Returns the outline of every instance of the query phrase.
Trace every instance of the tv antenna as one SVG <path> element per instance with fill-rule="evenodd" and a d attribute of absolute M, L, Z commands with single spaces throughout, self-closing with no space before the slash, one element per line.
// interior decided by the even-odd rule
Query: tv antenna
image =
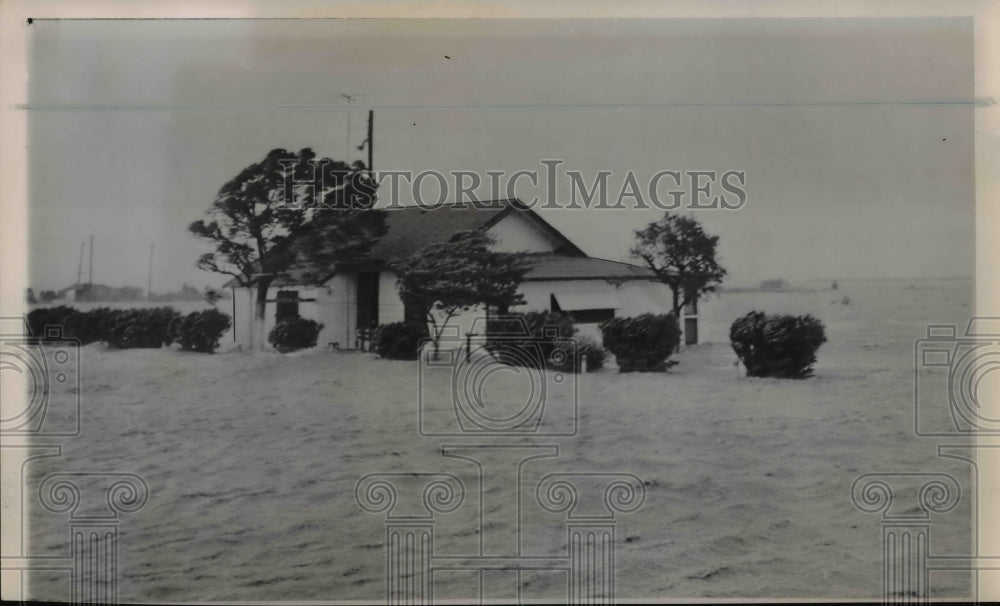
<path fill-rule="evenodd" d="M 347 128 L 346 132 L 345 155 L 344 159 L 345 163 L 350 164 L 349 158 L 351 150 L 351 109 L 353 101 L 362 95 L 356 94 L 341 94 L 342 98 L 346 99 L 348 108 L 347 113 Z"/>

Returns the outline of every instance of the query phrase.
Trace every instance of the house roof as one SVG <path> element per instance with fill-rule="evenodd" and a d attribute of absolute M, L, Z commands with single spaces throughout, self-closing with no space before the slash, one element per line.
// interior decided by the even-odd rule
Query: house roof
<path fill-rule="evenodd" d="M 472 201 L 445 205 L 432 209 L 415 206 L 385 209 L 387 231 L 373 247 L 363 263 L 378 267 L 410 256 L 429 245 L 445 241 L 459 232 L 488 229 L 512 213 L 518 213 L 558 242 L 556 253 L 532 253 L 535 265 L 525 277 L 526 281 L 555 280 L 584 280 L 593 279 L 616 280 L 651 279 L 654 275 L 646 268 L 630 264 L 589 257 L 576 245 L 527 206 L 515 199 Z M 293 267 L 286 275 L 279 277 L 273 282 L 274 286 L 301 285 L 303 281 L 298 271 Z M 331 268 L 329 279 L 336 273 L 336 268 Z"/>
<path fill-rule="evenodd" d="M 387 232 L 371 250 L 369 257 L 374 260 L 386 263 L 406 258 L 429 245 L 445 241 L 457 233 L 489 228 L 516 211 L 559 242 L 559 249 L 563 254 L 585 257 L 585 253 L 532 210 L 516 199 L 488 201 L 475 201 L 446 205 L 433 209 L 427 209 L 417 206 L 388 209 L 386 217 Z"/>
<path fill-rule="evenodd" d="M 555 254 L 537 254 L 532 256 L 535 266 L 525 275 L 525 281 L 578 280 L 648 280 L 655 279 L 653 272 L 647 268 L 627 263 L 591 257 L 573 257 Z"/>

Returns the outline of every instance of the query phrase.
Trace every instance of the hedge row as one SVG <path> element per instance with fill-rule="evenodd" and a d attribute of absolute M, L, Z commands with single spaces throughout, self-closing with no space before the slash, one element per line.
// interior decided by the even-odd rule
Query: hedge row
<path fill-rule="evenodd" d="M 486 349 L 501 363 L 510 365 L 537 368 L 549 368 L 555 370 L 567 370 L 574 367 L 575 349 L 572 345 L 572 337 L 576 329 L 568 316 L 554 312 L 530 312 L 488 318 Z"/>
<path fill-rule="evenodd" d="M 492 318 L 487 322 L 487 348 L 498 361 L 511 365 L 540 368 L 577 373 L 582 371 L 585 358 L 588 372 L 602 369 L 607 353 L 597 342 L 588 337 L 576 337 L 577 330 L 570 316 L 554 312 L 528 312 Z"/>
<path fill-rule="evenodd" d="M 663 372 L 678 363 L 670 359 L 677 349 L 681 334 L 676 318 L 671 314 L 645 314 L 635 317 L 611 319 L 601 323 L 602 345 L 588 338 L 573 338 L 577 330 L 568 316 L 552 312 L 531 312 L 488 319 L 486 348 L 499 361 L 506 364 L 565 371 L 580 372 L 584 356 L 588 362 L 588 370 L 601 369 L 608 351 L 615 356 L 620 372 Z M 751 377 L 805 378 L 811 375 L 819 347 L 827 340 L 822 322 L 812 316 L 769 315 L 754 311 L 736 320 L 730 328 L 730 338 L 733 349 Z M 427 337 L 426 325 L 411 323 L 395 323 L 379 326 L 374 343 L 375 351 L 384 358 L 413 360 L 417 358 L 420 342 Z"/>
<path fill-rule="evenodd" d="M 104 342 L 110 347 L 119 349 L 138 348 L 157 348 L 176 342 L 185 350 L 211 352 L 217 348 L 219 340 L 230 325 L 229 316 L 214 309 L 193 312 L 185 317 L 170 307 L 160 307 L 136 309 L 122 309 L 100 308 L 84 311 L 65 306 L 52 308 L 41 308 L 31 311 L 26 317 L 32 335 L 42 340 L 74 339 L 85 345 L 96 342 Z M 50 334 L 50 328 L 59 328 L 56 332 Z"/>

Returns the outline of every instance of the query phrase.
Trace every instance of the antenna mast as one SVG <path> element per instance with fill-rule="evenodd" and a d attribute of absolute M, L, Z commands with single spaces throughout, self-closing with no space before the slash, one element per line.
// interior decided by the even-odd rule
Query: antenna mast
<path fill-rule="evenodd" d="M 79 288 L 81 282 L 82 270 L 82 265 L 85 243 L 86 242 L 81 241 L 81 246 L 79 255 L 78 260 L 78 269 L 77 273 L 75 287 Z"/>
<path fill-rule="evenodd" d="M 149 260 L 148 276 L 147 285 L 147 301 L 151 298 L 152 294 L 151 287 L 152 281 L 153 259 L 155 243 L 151 243 L 150 247 Z"/>
<path fill-rule="evenodd" d="M 340 95 L 347 100 L 348 107 L 347 114 L 347 127 L 346 132 L 345 153 L 344 162 L 350 165 L 349 158 L 350 153 L 351 127 L 351 104 L 357 95 L 344 94 Z"/>

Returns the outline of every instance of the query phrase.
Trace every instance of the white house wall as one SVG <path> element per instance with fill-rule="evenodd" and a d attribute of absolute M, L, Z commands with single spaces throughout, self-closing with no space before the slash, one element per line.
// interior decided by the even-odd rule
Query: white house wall
<path fill-rule="evenodd" d="M 403 303 L 398 294 L 397 281 L 397 276 L 394 272 L 384 271 L 380 273 L 379 294 L 379 312 L 378 324 L 385 324 L 404 321 L 404 308 Z"/>
<path fill-rule="evenodd" d="M 617 286 L 602 280 L 555 280 L 522 283 L 519 291 L 524 297 L 525 303 L 510 310 L 514 312 L 533 312 L 550 310 L 550 298 L 552 294 L 569 293 L 584 295 L 591 294 L 605 296 L 612 292 L 621 305 L 615 311 L 615 317 L 632 317 L 647 313 L 663 314 L 670 311 L 669 289 L 664 285 L 658 283 L 643 281 L 631 281 Z M 469 331 L 473 329 L 476 318 L 485 318 L 485 312 L 478 307 L 452 317 L 449 321 L 450 327 L 446 339 L 464 340 Z M 601 334 L 597 323 L 577 323 L 578 336 L 589 336 L 600 343 Z M 434 313 L 439 325 L 444 320 L 443 313 Z M 471 339 L 475 343 L 483 339 L 479 337 Z M 475 332 L 481 334 L 481 330 L 477 326 Z"/>
<path fill-rule="evenodd" d="M 324 325 L 317 342 L 318 346 L 327 347 L 331 342 L 336 344 L 343 349 L 350 349 L 354 347 L 356 332 L 356 277 L 352 274 L 339 274 L 328 280 L 322 289 L 322 303 L 320 311 Z"/>
<path fill-rule="evenodd" d="M 323 288 L 289 287 L 273 287 L 269 289 L 267 297 L 270 301 L 265 305 L 265 316 L 263 332 L 264 346 L 270 348 L 267 338 L 276 323 L 276 302 L 272 300 L 277 296 L 278 290 L 296 290 L 300 299 L 316 299 L 316 301 L 308 301 L 300 302 L 298 308 L 300 317 L 314 320 L 318 322 L 324 322 L 320 315 L 326 307 L 322 297 Z M 256 289 L 239 288 L 234 290 L 234 306 L 236 317 L 234 321 L 235 338 L 237 343 L 245 348 L 249 348 L 254 334 Z"/>
<path fill-rule="evenodd" d="M 589 292 L 604 296 L 611 292 L 621 305 L 615 311 L 615 317 L 631 317 L 646 313 L 669 313 L 671 298 L 669 288 L 656 282 L 632 281 L 618 285 L 610 284 L 603 280 L 555 280 L 523 283 L 519 290 L 526 300 L 523 305 L 511 309 L 515 312 L 546 311 L 550 309 L 551 294 L 570 293 L 586 296 Z M 315 299 L 315 302 L 299 302 L 299 316 L 325 324 L 317 340 L 317 346 L 325 347 L 330 343 L 337 343 L 342 350 L 355 348 L 357 315 L 356 296 L 356 276 L 352 274 L 340 274 L 321 287 L 286 287 L 270 289 L 268 299 L 275 299 L 278 290 L 298 290 L 300 299 Z M 236 342 L 245 348 L 249 348 L 253 332 L 255 291 L 251 289 L 235 289 L 233 303 L 235 312 L 234 327 Z M 396 275 L 391 272 L 380 272 L 379 324 L 403 321 L 403 306 L 396 287 Z M 485 318 L 484 310 L 478 307 L 451 318 L 448 339 L 463 340 L 472 329 L 481 332 L 481 327 L 474 327 L 475 318 Z M 271 347 L 265 340 L 275 324 L 276 302 L 267 303 L 264 331 L 265 347 Z M 589 336 L 600 342 L 601 335 L 596 323 L 577 324 L 579 336 Z M 703 330 L 702 341 L 726 340 L 715 335 Z M 706 306 L 711 306 L 713 301 L 699 302 L 700 313 L 706 316 Z M 436 314 L 440 323 L 444 316 Z M 474 342 L 483 340 L 475 337 Z"/>
<path fill-rule="evenodd" d="M 553 237 L 517 212 L 511 212 L 495 225 L 488 229 L 487 233 L 496 239 L 493 249 L 500 252 L 552 252 L 556 250 L 557 242 Z"/>
<path fill-rule="evenodd" d="M 511 310 L 520 312 L 550 310 L 551 294 L 572 293 L 585 296 L 589 293 L 604 295 L 611 293 L 617 298 L 620 306 L 615 311 L 615 317 L 630 317 L 648 313 L 666 313 L 670 311 L 668 300 L 662 298 L 664 288 L 668 297 L 670 292 L 664 285 L 646 281 L 631 281 L 618 285 L 611 284 L 603 280 L 555 280 L 523 283 L 519 290 L 524 296 L 525 304 Z M 596 323 L 582 323 L 577 325 L 580 335 L 586 335 L 600 341 L 601 335 Z"/>

